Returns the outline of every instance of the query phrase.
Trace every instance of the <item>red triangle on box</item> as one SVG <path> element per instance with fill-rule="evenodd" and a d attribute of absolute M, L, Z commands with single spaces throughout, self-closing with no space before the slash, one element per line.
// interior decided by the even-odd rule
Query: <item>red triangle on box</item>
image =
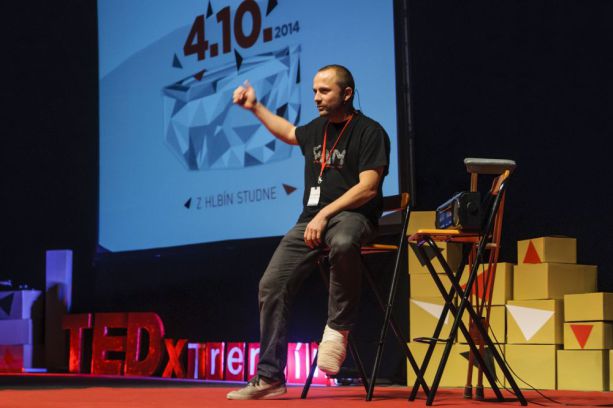
<path fill-rule="evenodd" d="M 542 263 L 541 259 L 540 258 L 532 241 L 533 240 L 530 240 L 528 246 L 523 262 L 523 263 L 527 263 L 532 264 Z"/>
<path fill-rule="evenodd" d="M 492 277 L 488 274 L 487 278 L 488 288 L 485 287 L 486 282 L 486 274 L 489 270 L 478 274 L 476 280 L 473 284 L 471 294 L 476 296 L 482 299 L 484 298 L 489 301 L 490 294 L 492 290 L 493 281 Z M 464 290 L 466 289 L 467 283 L 460 286 Z"/>
<path fill-rule="evenodd" d="M 579 343 L 580 347 L 583 349 L 590 335 L 594 325 L 587 325 L 571 324 L 570 326 L 575 335 L 576 338 Z"/>

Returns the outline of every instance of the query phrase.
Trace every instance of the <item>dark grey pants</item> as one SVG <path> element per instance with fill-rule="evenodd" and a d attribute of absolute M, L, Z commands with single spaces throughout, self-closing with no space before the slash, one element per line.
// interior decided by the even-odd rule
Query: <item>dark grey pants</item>
<path fill-rule="evenodd" d="M 260 337 L 260 357 L 258 367 L 258 374 L 267 378 L 284 380 L 284 370 L 287 358 L 287 321 L 291 304 L 300 286 L 315 266 L 320 250 L 307 247 L 303 237 L 307 223 L 297 223 L 282 239 L 259 283 Z M 361 289 L 361 267 L 360 246 L 374 237 L 375 227 L 362 215 L 354 212 L 344 211 L 331 218 L 327 226 L 323 240 L 330 249 L 330 281 L 328 305 L 328 325 L 335 330 L 350 330 L 355 323 Z"/>

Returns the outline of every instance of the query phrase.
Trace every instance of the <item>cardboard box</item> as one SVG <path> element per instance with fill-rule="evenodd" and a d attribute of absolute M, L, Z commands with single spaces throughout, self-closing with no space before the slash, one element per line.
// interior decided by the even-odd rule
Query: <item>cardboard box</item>
<path fill-rule="evenodd" d="M 490 327 L 488 330 L 488 334 L 492 342 L 501 344 L 506 342 L 506 310 L 505 306 L 492 306 L 490 312 Z M 470 331 L 469 324 L 469 316 L 466 311 L 463 316 L 463 322 Z M 458 337 L 460 343 L 465 344 L 466 340 L 463 334 L 459 331 Z"/>
<path fill-rule="evenodd" d="M 577 350 L 581 349 L 588 350 L 596 350 L 609 349 L 613 348 L 613 323 L 599 322 L 581 322 L 575 323 L 572 322 L 568 323 L 564 323 L 564 349 L 573 350 Z"/>
<path fill-rule="evenodd" d="M 454 344 L 451 351 L 440 382 L 440 387 L 464 387 L 466 384 L 468 369 L 469 345 Z M 437 344 L 435 348 L 427 370 L 425 376 L 426 382 L 431 385 L 435 374 L 438 368 L 445 344 Z M 420 367 L 425 356 L 428 346 L 426 343 L 409 343 L 409 348 Z M 410 388 L 415 384 L 416 376 L 410 364 L 407 361 L 407 384 Z M 506 384 L 504 377 L 496 364 L 493 364 L 495 375 L 502 384 Z M 477 385 L 478 371 L 474 366 L 473 373 L 473 385 Z M 484 375 L 483 381 L 483 385 L 489 389 L 490 385 Z M 502 352 L 505 352 L 503 347 Z"/>
<path fill-rule="evenodd" d="M 597 266 L 589 265 L 563 264 L 561 263 L 543 263 L 541 264 L 524 264 L 515 266 L 513 276 L 513 295 L 515 300 L 550 299 L 561 299 L 567 294 L 595 292 L 597 283 Z"/>
<path fill-rule="evenodd" d="M 526 300 L 520 301 L 516 300 L 508 301 L 507 308 L 507 342 L 510 344 L 563 344 L 563 300 Z"/>
<path fill-rule="evenodd" d="M 564 296 L 565 322 L 595 321 L 613 321 L 613 293 L 597 292 L 592 293 L 570 294 Z"/>
<path fill-rule="evenodd" d="M 505 305 L 508 300 L 513 298 L 513 264 L 501 262 L 496 265 L 496 271 L 493 283 L 493 288 L 491 304 L 494 305 Z M 484 277 L 488 275 L 485 270 L 488 265 L 480 265 L 477 280 L 473 288 L 473 293 L 482 296 L 485 290 L 486 282 L 490 287 L 492 284 L 491 277 L 485 279 Z M 469 275 L 469 270 L 466 266 L 460 281 L 462 288 L 465 288 Z"/>
<path fill-rule="evenodd" d="M 512 344 L 507 344 L 505 348 L 506 352 L 506 360 L 519 387 L 528 389 L 532 388 L 524 384 L 519 378 L 537 389 L 547 389 L 551 390 L 556 389 L 556 353 L 560 346 L 556 345 Z"/>
<path fill-rule="evenodd" d="M 409 302 L 409 312 L 410 338 L 413 339 L 420 337 L 432 337 L 437 324 L 444 307 L 444 301 L 440 298 L 419 297 L 415 298 L 411 298 Z M 444 322 L 445 322 L 438 338 L 447 339 L 454 321 L 453 317 L 449 311 Z"/>
<path fill-rule="evenodd" d="M 518 263 L 521 264 L 556 263 L 568 263 L 572 264 L 576 263 L 576 239 L 567 237 L 542 237 L 519 241 L 517 245 Z"/>
<path fill-rule="evenodd" d="M 558 389 L 563 390 L 594 391 L 607 391 L 610 389 L 609 368 L 609 352 L 605 350 L 558 350 L 557 354 L 558 364 L 557 377 L 558 385 Z"/>
<path fill-rule="evenodd" d="M 423 297 L 444 299 L 437 286 L 433 278 L 430 274 L 413 274 L 409 275 L 410 287 L 410 297 L 416 297 L 425 298 Z M 448 293 L 451 288 L 451 282 L 446 274 L 437 274 Z"/>
<path fill-rule="evenodd" d="M 408 225 L 407 229 L 407 233 L 409 236 L 413 234 L 420 229 L 434 229 L 435 225 L 436 211 L 411 211 Z"/>

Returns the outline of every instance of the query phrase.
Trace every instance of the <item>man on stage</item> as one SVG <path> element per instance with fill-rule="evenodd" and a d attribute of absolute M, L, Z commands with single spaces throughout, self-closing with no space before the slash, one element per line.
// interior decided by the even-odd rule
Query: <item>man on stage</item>
<path fill-rule="evenodd" d="M 227 399 L 259 399 L 276 397 L 286 392 L 284 372 L 287 356 L 287 320 L 291 303 L 301 284 L 314 267 L 321 249 L 328 246 L 331 268 L 328 307 L 328 319 L 318 351 L 318 368 L 326 374 L 336 374 L 344 361 L 348 335 L 356 320 L 361 284 L 361 268 L 360 245 L 374 237 L 382 203 L 382 186 L 389 162 L 389 139 L 383 127 L 353 108 L 353 100 L 355 87 L 353 77 L 347 68 L 339 65 L 330 65 L 319 69 L 313 80 L 314 100 L 320 116 L 304 126 L 295 126 L 283 118 L 272 113 L 258 101 L 254 89 L 247 83 L 234 91 L 233 102 L 253 113 L 275 137 L 287 143 L 299 146 L 305 158 L 305 182 L 302 212 L 297 223 L 281 241 L 260 281 L 259 288 L 260 331 L 260 355 L 257 374 L 245 387 L 227 394 Z"/>

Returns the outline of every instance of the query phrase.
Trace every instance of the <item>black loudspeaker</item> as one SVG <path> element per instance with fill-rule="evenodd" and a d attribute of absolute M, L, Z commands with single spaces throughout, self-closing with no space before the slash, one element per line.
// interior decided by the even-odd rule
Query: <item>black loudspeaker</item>
<path fill-rule="evenodd" d="M 482 219 L 481 196 L 479 192 L 459 192 L 452 197 L 436 209 L 436 217 L 435 224 L 437 229 L 444 229 L 451 228 L 465 230 L 480 230 L 482 223 Z"/>

